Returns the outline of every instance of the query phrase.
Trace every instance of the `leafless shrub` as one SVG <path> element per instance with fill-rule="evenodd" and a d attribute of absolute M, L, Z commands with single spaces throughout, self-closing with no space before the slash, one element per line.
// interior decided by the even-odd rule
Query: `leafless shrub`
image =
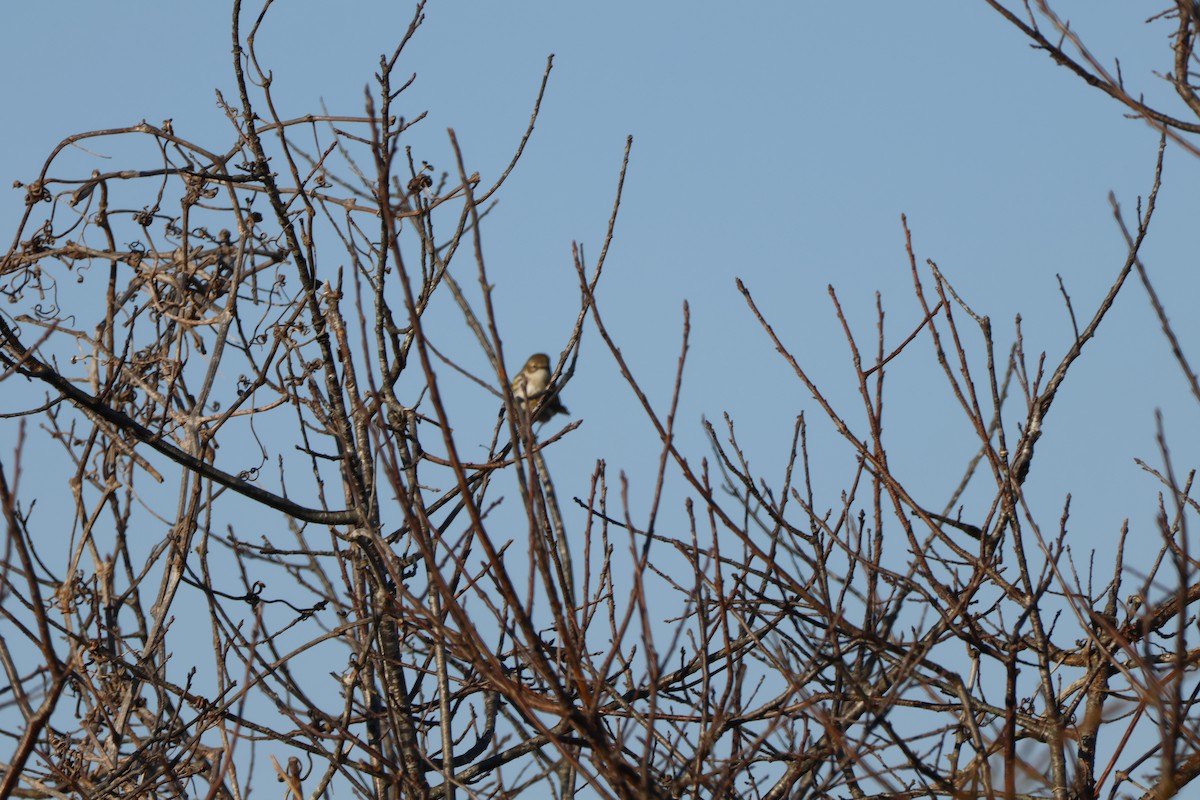
<path fill-rule="evenodd" d="M 959 296 L 937 266 L 906 249 L 921 315 L 896 345 L 877 332 L 864 340 L 829 294 L 852 358 L 862 410 L 835 408 L 738 282 L 788 380 L 799 381 L 842 435 L 858 469 L 835 506 L 814 497 L 804 416 L 789 426 L 790 456 L 782 476 L 755 475 L 730 420 L 707 427 L 712 461 L 679 449 L 675 416 L 691 329 L 685 310 L 674 398 L 659 409 L 641 392 L 595 300 L 631 148 L 627 144 L 605 246 L 592 264 L 576 249 L 580 308 L 545 389 L 515 379 L 492 304 L 479 222 L 520 157 L 539 112 L 541 89 L 508 171 L 485 186 L 449 134 L 457 163 L 439 176 L 408 153 L 397 58 L 422 21 L 423 5 L 396 50 L 384 57 L 364 116 L 280 119 L 253 42 L 266 10 L 244 36 L 236 3 L 232 36 L 238 95 L 225 103 L 232 143 L 217 151 L 164 124 L 80 134 L 62 142 L 27 186 L 28 208 L 2 265 L 6 309 L 0 324 L 9 425 L 34 420 L 57 452 L 20 452 L 0 468 L 0 497 L 7 533 L 0 593 L 8 749 L 0 797 L 241 797 L 272 773 L 285 797 L 320 796 L 336 787 L 372 798 L 592 794 L 605 797 L 1092 797 L 1130 791 L 1169 797 L 1200 772 L 1194 710 L 1196 652 L 1187 639 L 1200 589 L 1186 537 L 1192 477 L 1175 475 L 1164 440 L 1158 554 L 1149 573 L 1132 580 L 1123 566 L 1126 525 L 1111 574 L 1080 573 L 1068 550 L 1069 497 L 1059 519 L 1042 520 L 1024 500 L 1039 442 L 1065 380 L 1135 269 L 1151 289 L 1138 255 L 1153 215 L 1163 168 L 1161 149 L 1148 198 L 1132 218 L 1113 206 L 1129 240 L 1103 301 L 1079 313 L 1073 345 L 1058 359 L 1029 355 L 1018 326 L 1011 348 L 998 344 L 990 319 Z M 585 324 L 597 329 L 659 436 L 653 523 L 637 528 L 601 464 L 574 502 L 587 511 L 582 529 L 569 529 L 544 454 L 577 426 L 548 419 L 572 373 Z M 894 358 L 917 342 L 931 342 L 948 390 L 977 438 L 977 456 L 961 466 L 961 490 L 935 512 L 893 475 L 884 441 L 884 379 Z M 1061 42 L 1077 43 L 1044 4 L 1020 14 L 992 4 L 1057 59 L 1178 138 L 1197 128 L 1144 108 Z M 155 165 L 63 179 L 53 168 L 63 148 L 107 136 L 142 141 L 156 156 Z M 443 387 L 451 371 L 493 394 L 501 414 L 484 428 L 450 419 Z M 474 341 L 438 345 L 428 311 L 439 292 L 454 300 Z M 1180 3 L 1176 83 L 1189 101 L 1195 10 Z M 498 475 L 511 474 L 520 502 L 516 522 L 496 510 Z M 55 505 L 34 473 L 60 468 L 72 501 Z M 462 367 L 467 351 L 486 355 L 487 375 Z M 687 484 L 682 499 L 663 492 L 668 471 Z M 659 519 L 659 506 L 679 502 L 679 517 Z M 484 437 L 487 458 L 466 457 Z M 1175 346 L 1197 398 L 1195 375 Z"/>

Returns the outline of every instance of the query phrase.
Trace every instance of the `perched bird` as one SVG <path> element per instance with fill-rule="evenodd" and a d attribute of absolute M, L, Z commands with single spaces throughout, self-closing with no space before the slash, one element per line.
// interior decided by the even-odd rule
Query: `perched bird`
<path fill-rule="evenodd" d="M 521 371 L 514 378 L 511 385 L 512 394 L 524 408 L 532 410 L 532 419 L 536 422 L 544 421 L 558 413 L 567 414 L 568 410 L 560 401 L 557 395 L 551 393 L 550 381 L 551 377 L 550 360 L 546 354 L 538 353 L 530 357 Z"/>

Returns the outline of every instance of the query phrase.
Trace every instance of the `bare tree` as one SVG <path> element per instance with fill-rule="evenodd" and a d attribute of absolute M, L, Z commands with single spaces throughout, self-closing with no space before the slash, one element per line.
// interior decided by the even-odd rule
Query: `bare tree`
<path fill-rule="evenodd" d="M 449 133 L 455 164 L 439 175 L 405 147 L 412 120 L 399 115 L 398 57 L 423 22 L 423 3 L 395 51 L 383 57 L 363 116 L 280 118 L 254 44 L 270 2 L 247 30 L 239 1 L 231 25 L 237 97 L 221 98 L 231 135 L 223 149 L 193 141 L 168 123 L 86 133 L 63 140 L 27 186 L 27 208 L 0 266 L 7 305 L 0 319 L 7 424 L 57 449 L 0 462 L 0 495 L 7 535 L 0 581 L 0 663 L 8 679 L 2 797 L 243 797 L 274 774 L 285 797 L 318 797 L 336 790 L 374 798 L 554 796 L 645 797 L 1171 797 L 1200 773 L 1192 619 L 1200 588 L 1186 535 L 1192 476 L 1176 476 L 1163 440 L 1157 558 L 1135 578 L 1123 566 L 1127 523 L 1110 574 L 1081 574 L 1070 550 L 1070 500 L 1048 521 L 1025 500 L 1039 443 L 1065 381 L 1135 269 L 1155 297 L 1138 255 L 1155 210 L 1165 143 L 1137 214 L 1114 213 L 1129 241 L 1100 304 L 1079 311 L 1062 291 L 1076 336 L 1059 357 L 1028 351 L 1018 323 L 1007 345 L 935 265 L 905 248 L 920 313 L 899 343 L 885 342 L 882 320 L 864 340 L 829 291 L 851 358 L 861 409 L 836 408 L 764 317 L 743 282 L 736 286 L 781 359 L 779 379 L 801 384 L 844 439 L 856 473 L 835 501 L 819 498 L 809 477 L 826 456 L 809 454 L 804 415 L 789 426 L 790 456 L 781 476 L 756 475 L 729 419 L 707 427 L 709 458 L 683 451 L 675 424 L 691 328 L 685 304 L 674 395 L 664 409 L 651 404 L 627 365 L 594 297 L 614 230 L 632 141 L 625 144 L 607 236 L 594 262 L 577 245 L 578 317 L 552 360 L 504 352 L 480 226 L 530 139 L 551 67 L 549 61 L 506 172 L 486 186 Z M 589 485 L 569 491 L 585 522 L 570 526 L 545 456 L 580 423 L 556 419 L 586 325 L 597 330 L 659 437 L 651 517 L 638 524 L 599 462 Z M 938 467 L 962 479 L 951 498 L 922 499 L 891 470 L 885 445 L 884 378 L 915 342 L 927 343 L 976 442 L 974 458 Z M 1181 140 L 1195 126 L 1144 108 L 1103 76 L 1051 11 L 993 5 L 1058 60 Z M 137 141 L 156 157 L 153 165 L 63 179 L 54 168 L 65 148 L 108 136 Z M 451 419 L 445 387 L 454 379 L 495 401 L 492 420 Z M 1187 101 L 1196 11 L 1179 3 L 1175 83 Z M 469 336 L 438 340 L 430 309 L 439 293 L 454 301 Z M 59 464 L 72 503 L 45 500 L 30 473 Z M 1199 400 L 1195 376 L 1155 299 L 1180 364 Z M 678 499 L 663 490 L 669 472 L 688 487 Z M 505 490 L 519 497 L 518 511 L 498 507 Z"/>

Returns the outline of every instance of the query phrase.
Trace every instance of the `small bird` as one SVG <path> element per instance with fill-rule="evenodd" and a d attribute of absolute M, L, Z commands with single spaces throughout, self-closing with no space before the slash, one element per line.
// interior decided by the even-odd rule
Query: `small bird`
<path fill-rule="evenodd" d="M 532 419 L 536 422 L 542 422 L 559 413 L 565 414 L 569 413 L 556 394 L 550 394 L 551 390 L 550 382 L 551 374 L 549 357 L 541 352 L 530 357 L 519 374 L 515 376 L 511 384 L 511 388 L 513 395 L 523 407 L 533 406 Z"/>

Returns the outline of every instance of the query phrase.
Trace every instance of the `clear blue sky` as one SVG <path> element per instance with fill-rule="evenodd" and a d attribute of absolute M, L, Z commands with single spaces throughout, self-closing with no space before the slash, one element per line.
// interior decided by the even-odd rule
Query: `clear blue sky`
<path fill-rule="evenodd" d="M 1129 212 L 1150 187 L 1158 135 L 1036 51 L 980 0 L 934 0 L 918 3 L 563 3 L 473 3 L 435 1 L 402 63 L 419 78 L 401 102 L 403 114 L 430 113 L 411 139 L 418 157 L 452 170 L 445 130 L 454 127 L 471 167 L 490 180 L 505 166 L 527 120 L 546 59 L 553 52 L 555 65 L 537 132 L 483 235 L 512 370 L 533 351 L 558 352 L 574 318 L 578 295 L 569 253 L 573 239 L 599 253 L 626 134 L 635 140 L 617 238 L 599 295 L 602 312 L 651 398 L 665 408 L 679 347 L 682 302 L 691 303 L 693 336 L 679 425 L 682 448 L 695 461 L 708 454 L 698 422 L 730 411 L 756 468 L 778 485 L 794 415 L 808 413 L 815 461 L 834 465 L 816 479 L 831 507 L 849 474 L 844 449 L 751 317 L 733 282 L 743 278 L 776 329 L 854 424 L 861 419 L 848 355 L 825 288 L 832 283 L 867 347 L 872 346 L 874 291 L 883 292 L 889 341 L 896 345 L 918 321 L 899 216 L 907 214 L 919 260 L 933 258 L 977 311 L 991 315 L 1000 352 L 1012 341 L 1014 314 L 1023 316 L 1026 350 L 1056 364 L 1069 345 L 1071 330 L 1054 275 L 1061 273 L 1081 319 L 1088 318 L 1126 256 L 1106 198 L 1111 189 Z M 229 15 L 225 2 L 21 3 L 0 12 L 10 36 L 0 55 L 0 104 L 7 110 L 0 182 L 30 179 L 54 143 L 74 132 L 172 118 L 179 133 L 222 150 L 232 141 L 213 89 L 231 90 Z M 1050 521 L 1071 492 L 1079 549 L 1111 543 L 1124 517 L 1153 540 L 1156 485 L 1132 463 L 1135 456 L 1157 464 L 1153 411 L 1162 408 L 1177 459 L 1195 460 L 1197 415 L 1140 286 L 1130 285 L 1060 396 L 1045 428 L 1031 497 Z M 380 54 L 391 50 L 410 20 L 410 3 L 288 1 L 275 8 L 260 45 L 284 118 L 309 112 L 358 113 Z M 578 372 L 562 399 L 585 425 L 551 455 L 563 497 L 586 493 L 586 478 L 597 458 L 634 478 L 634 511 L 644 513 L 658 450 L 594 329 L 588 329 Z M 888 414 L 893 463 L 931 508 L 940 509 L 975 447 L 923 341 L 891 366 Z M 1196 343 L 1195 288 L 1197 161 L 1173 147 L 1145 260 L 1185 344 Z M 1171 67 L 1167 25 L 1143 25 L 1144 7 L 1075 3 L 1074 27 L 1101 53 L 1118 55 L 1130 86 L 1174 108 L 1169 89 L 1150 73 Z M 5 189 L 0 198 L 5 237 L 21 211 L 22 191 Z M 494 414 L 495 400 L 479 401 L 480 413 Z"/>
<path fill-rule="evenodd" d="M 1057 361 L 1069 343 L 1069 326 L 1054 276 L 1061 273 L 1081 316 L 1088 314 L 1124 258 L 1106 198 L 1111 189 L 1129 210 L 1149 188 L 1157 135 L 1037 52 L 981 2 L 943 1 L 914 4 L 753 3 L 731 11 L 726 3 L 433 3 L 402 64 L 419 78 L 400 106 L 407 115 L 430 112 L 411 140 L 419 157 L 450 170 L 445 128 L 454 127 L 470 164 L 488 178 L 499 174 L 524 127 L 546 58 L 555 53 L 555 69 L 533 141 L 484 234 L 513 370 L 529 351 L 557 352 L 572 322 L 577 297 L 569 244 L 579 239 L 593 256 L 599 251 L 626 134 L 635 141 L 618 234 L 599 297 L 607 319 L 652 398 L 664 404 L 677 355 L 682 301 L 691 303 L 694 334 L 679 431 L 687 451 L 703 456 L 698 420 L 731 411 L 761 471 L 778 475 L 793 414 L 806 410 L 816 439 L 837 446 L 806 392 L 789 376 L 735 291 L 734 276 L 742 277 L 785 340 L 836 400 L 856 403 L 847 355 L 825 288 L 832 283 L 866 341 L 871 337 L 875 289 L 884 294 L 889 338 L 896 343 L 916 321 L 899 217 L 907 213 L 920 260 L 933 257 L 977 310 L 993 317 L 1001 347 L 1011 340 L 1013 315 L 1023 315 L 1027 349 Z M 213 89 L 230 92 L 228 9 L 225 3 L 125 2 L 119 5 L 19 3 L 3 13 L 13 37 L 0 55 L 0 100 L 8 111 L 0 180 L 29 179 L 53 144 L 72 132 L 171 118 L 180 133 L 222 148 L 231 141 Z M 1128 514 L 1149 524 L 1154 489 L 1131 462 L 1135 455 L 1154 460 L 1153 410 L 1162 407 L 1179 446 L 1192 445 L 1195 414 L 1140 289 L 1131 286 L 1055 407 L 1036 468 L 1058 473 L 1050 504 L 1072 491 L 1078 513 L 1109 532 Z M 380 53 L 390 50 L 408 24 L 410 3 L 363 2 L 341 5 L 295 0 L 276 6 L 259 44 L 285 116 L 317 111 L 322 100 L 333 113 L 358 113 Z M 890 374 L 893 459 L 937 505 L 957 480 L 965 430 L 943 391 L 921 388 L 934 373 L 924 344 L 893 365 Z M 578 374 L 563 399 L 586 424 L 556 455 L 556 465 L 584 477 L 597 457 L 638 477 L 655 463 L 633 397 L 619 386 L 612 360 L 589 330 Z M 1147 262 L 1165 298 L 1189 296 L 1196 163 L 1173 147 Z M 1149 71 L 1169 66 L 1165 27 L 1144 25 L 1138 11 L 1107 4 L 1071 21 L 1100 52 L 1114 52 L 1135 89 L 1170 102 L 1170 93 Z M 16 220 L 23 192 L 0 193 L 0 220 Z M 1173 317 L 1186 341 L 1195 341 L 1196 323 L 1177 303 Z"/>
<path fill-rule="evenodd" d="M 434 3 L 402 63 L 419 77 L 401 105 L 407 115 L 430 111 L 412 140 L 419 157 L 449 170 L 445 128 L 455 128 L 471 165 L 487 178 L 498 175 L 524 127 L 546 58 L 555 53 L 555 69 L 532 144 L 484 233 L 513 369 L 528 351 L 557 351 L 572 321 L 577 294 L 569 257 L 572 239 L 598 253 L 626 134 L 635 138 L 619 231 L 599 298 L 608 321 L 653 399 L 665 403 L 678 349 L 681 303 L 691 302 L 694 336 L 679 433 L 691 454 L 702 456 L 698 421 L 730 410 L 762 471 L 776 475 L 794 413 L 810 412 L 814 436 L 824 436 L 815 406 L 783 367 L 735 291 L 734 276 L 743 278 L 786 341 L 836 400 L 855 402 L 846 353 L 825 289 L 831 283 L 869 341 L 875 289 L 884 293 L 888 333 L 894 343 L 916 322 L 899 218 L 907 213 L 920 260 L 933 257 L 977 310 L 994 318 L 999 343 L 1010 341 L 1014 314 L 1023 315 L 1027 349 L 1060 358 L 1071 330 L 1053 276 L 1061 273 L 1081 316 L 1089 312 L 1124 258 L 1106 197 L 1111 189 L 1129 210 L 1150 186 L 1155 133 L 1035 51 L 983 3 L 945 0 L 915 4 L 717 4 Z M 0 54 L 0 101 L 8 112 L 0 180 L 30 179 L 52 145 L 73 132 L 171 118 L 180 133 L 219 147 L 231 141 L 213 89 L 231 90 L 227 7 L 224 3 L 127 2 L 108 4 L 18 4 L 3 11 L 12 38 Z M 1130 286 L 1051 415 L 1038 468 L 1058 471 L 1058 494 L 1075 493 L 1076 511 L 1110 532 L 1123 516 L 1152 513 L 1131 500 L 1155 491 L 1132 464 L 1134 455 L 1154 459 L 1153 410 L 1162 406 L 1180 447 L 1192 444 L 1195 416 L 1141 290 Z M 295 0 L 276 5 L 260 44 L 284 116 L 319 110 L 357 114 L 380 53 L 390 50 L 409 22 L 408 3 L 362 2 L 341 5 Z M 555 458 L 585 474 L 596 457 L 639 476 L 655 460 L 640 441 L 648 431 L 593 331 L 588 333 L 578 375 L 563 399 L 586 424 Z M 956 482 L 961 425 L 941 393 L 920 388 L 931 374 L 923 345 L 891 369 L 894 458 L 928 489 L 931 506 Z M 1156 226 L 1145 252 L 1164 298 L 1191 295 L 1196 162 L 1172 147 Z M 1171 98 L 1149 71 L 1169 66 L 1164 27 L 1143 25 L 1138 11 L 1107 4 L 1072 21 L 1096 47 L 1118 46 L 1125 75 L 1151 98 Z M 0 193 L 0 217 L 12 231 L 23 192 Z M 1176 302 L 1173 317 L 1186 341 L 1196 341 L 1193 314 Z M 541 312 L 526 314 L 532 296 Z"/>

